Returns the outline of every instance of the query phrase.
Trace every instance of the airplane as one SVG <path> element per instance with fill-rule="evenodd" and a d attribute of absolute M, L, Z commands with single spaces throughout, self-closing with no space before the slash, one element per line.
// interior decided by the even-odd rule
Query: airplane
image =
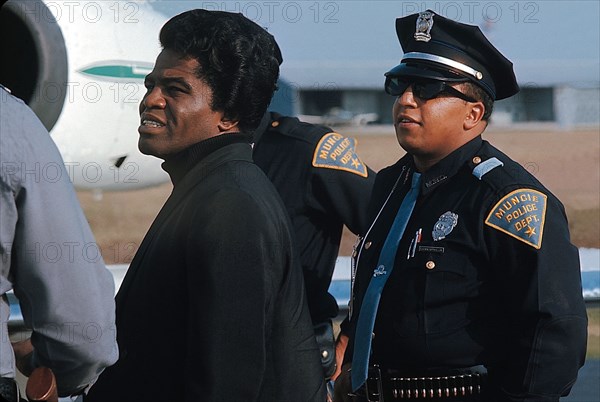
<path fill-rule="evenodd" d="M 141 154 L 137 148 L 139 118 L 138 105 L 145 92 L 143 78 L 151 71 L 155 59 L 160 51 L 158 32 L 168 17 L 154 10 L 148 2 L 62 1 L 34 0 L 21 1 L 9 0 L 0 10 L 1 50 L 4 62 L 0 66 L 0 82 L 30 106 L 50 132 L 62 155 L 70 178 L 77 189 L 90 190 L 124 190 L 154 186 L 167 182 L 169 177 L 161 168 L 161 160 Z M 49 174 L 41 166 L 40 174 Z"/>
<path fill-rule="evenodd" d="M 379 118 L 378 113 L 356 113 L 336 107 L 329 109 L 331 110 L 322 116 L 310 115 L 298 115 L 297 117 L 302 121 L 315 124 L 321 124 L 327 126 L 363 126 L 367 124 L 377 122 Z"/>

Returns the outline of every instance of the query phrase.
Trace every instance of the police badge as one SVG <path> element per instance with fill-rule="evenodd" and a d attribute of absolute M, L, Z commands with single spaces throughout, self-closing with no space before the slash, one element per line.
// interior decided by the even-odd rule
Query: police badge
<path fill-rule="evenodd" d="M 458 215 L 449 211 L 445 212 L 447 213 L 442 214 L 437 222 L 434 226 L 432 233 L 433 240 L 438 241 L 444 239 L 454 228 L 457 224 L 458 220 Z"/>
<path fill-rule="evenodd" d="M 428 11 L 420 13 L 417 19 L 416 24 L 416 30 L 414 36 L 415 40 L 427 42 L 431 40 L 430 32 L 432 28 L 433 24 L 433 13 Z"/>

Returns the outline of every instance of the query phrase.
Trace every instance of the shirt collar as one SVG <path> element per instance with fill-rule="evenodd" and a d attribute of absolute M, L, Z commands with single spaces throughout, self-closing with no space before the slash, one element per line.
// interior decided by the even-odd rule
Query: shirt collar
<path fill-rule="evenodd" d="M 432 191 L 439 185 L 443 183 L 449 178 L 455 175 L 458 171 L 476 152 L 481 146 L 483 141 L 480 135 L 473 139 L 454 151 L 423 173 L 421 180 L 421 190 L 422 194 L 426 194 Z"/>

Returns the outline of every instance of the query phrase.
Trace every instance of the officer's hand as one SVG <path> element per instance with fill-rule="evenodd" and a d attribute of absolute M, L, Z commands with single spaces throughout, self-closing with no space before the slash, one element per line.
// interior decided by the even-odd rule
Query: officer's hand
<path fill-rule="evenodd" d="M 341 370 L 341 373 L 335 383 L 334 394 L 333 402 L 350 402 L 354 400 L 353 398 L 348 395 L 351 393 L 351 378 L 350 374 L 351 362 L 344 365 Z"/>
<path fill-rule="evenodd" d="M 336 356 L 336 370 L 330 379 L 333 381 L 335 381 L 341 373 L 344 356 L 348 343 L 349 337 L 341 333 L 337 339 L 335 352 Z"/>
<path fill-rule="evenodd" d="M 32 363 L 33 351 L 34 349 L 30 338 L 22 341 L 12 343 L 13 350 L 15 354 L 16 361 L 16 365 L 20 372 L 29 377 L 34 368 Z"/>

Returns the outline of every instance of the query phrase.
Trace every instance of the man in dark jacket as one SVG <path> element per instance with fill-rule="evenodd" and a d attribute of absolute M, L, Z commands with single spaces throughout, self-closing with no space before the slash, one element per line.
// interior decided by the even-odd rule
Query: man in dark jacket
<path fill-rule="evenodd" d="M 322 401 L 325 397 L 318 352 L 304 295 L 302 272 L 293 257 L 292 240 L 285 209 L 275 189 L 260 169 L 253 164 L 249 133 L 255 129 L 266 109 L 276 85 L 280 52 L 272 36 L 240 14 L 194 9 L 173 18 L 161 29 L 160 38 L 163 49 L 153 70 L 145 79 L 147 91 L 140 105 L 139 147 L 141 151 L 164 159 L 163 167 L 170 175 L 174 185 L 173 192 L 149 230 L 132 263 L 117 296 L 117 330 L 121 359 L 99 379 L 87 398 L 92 401 L 265 401 Z"/>

